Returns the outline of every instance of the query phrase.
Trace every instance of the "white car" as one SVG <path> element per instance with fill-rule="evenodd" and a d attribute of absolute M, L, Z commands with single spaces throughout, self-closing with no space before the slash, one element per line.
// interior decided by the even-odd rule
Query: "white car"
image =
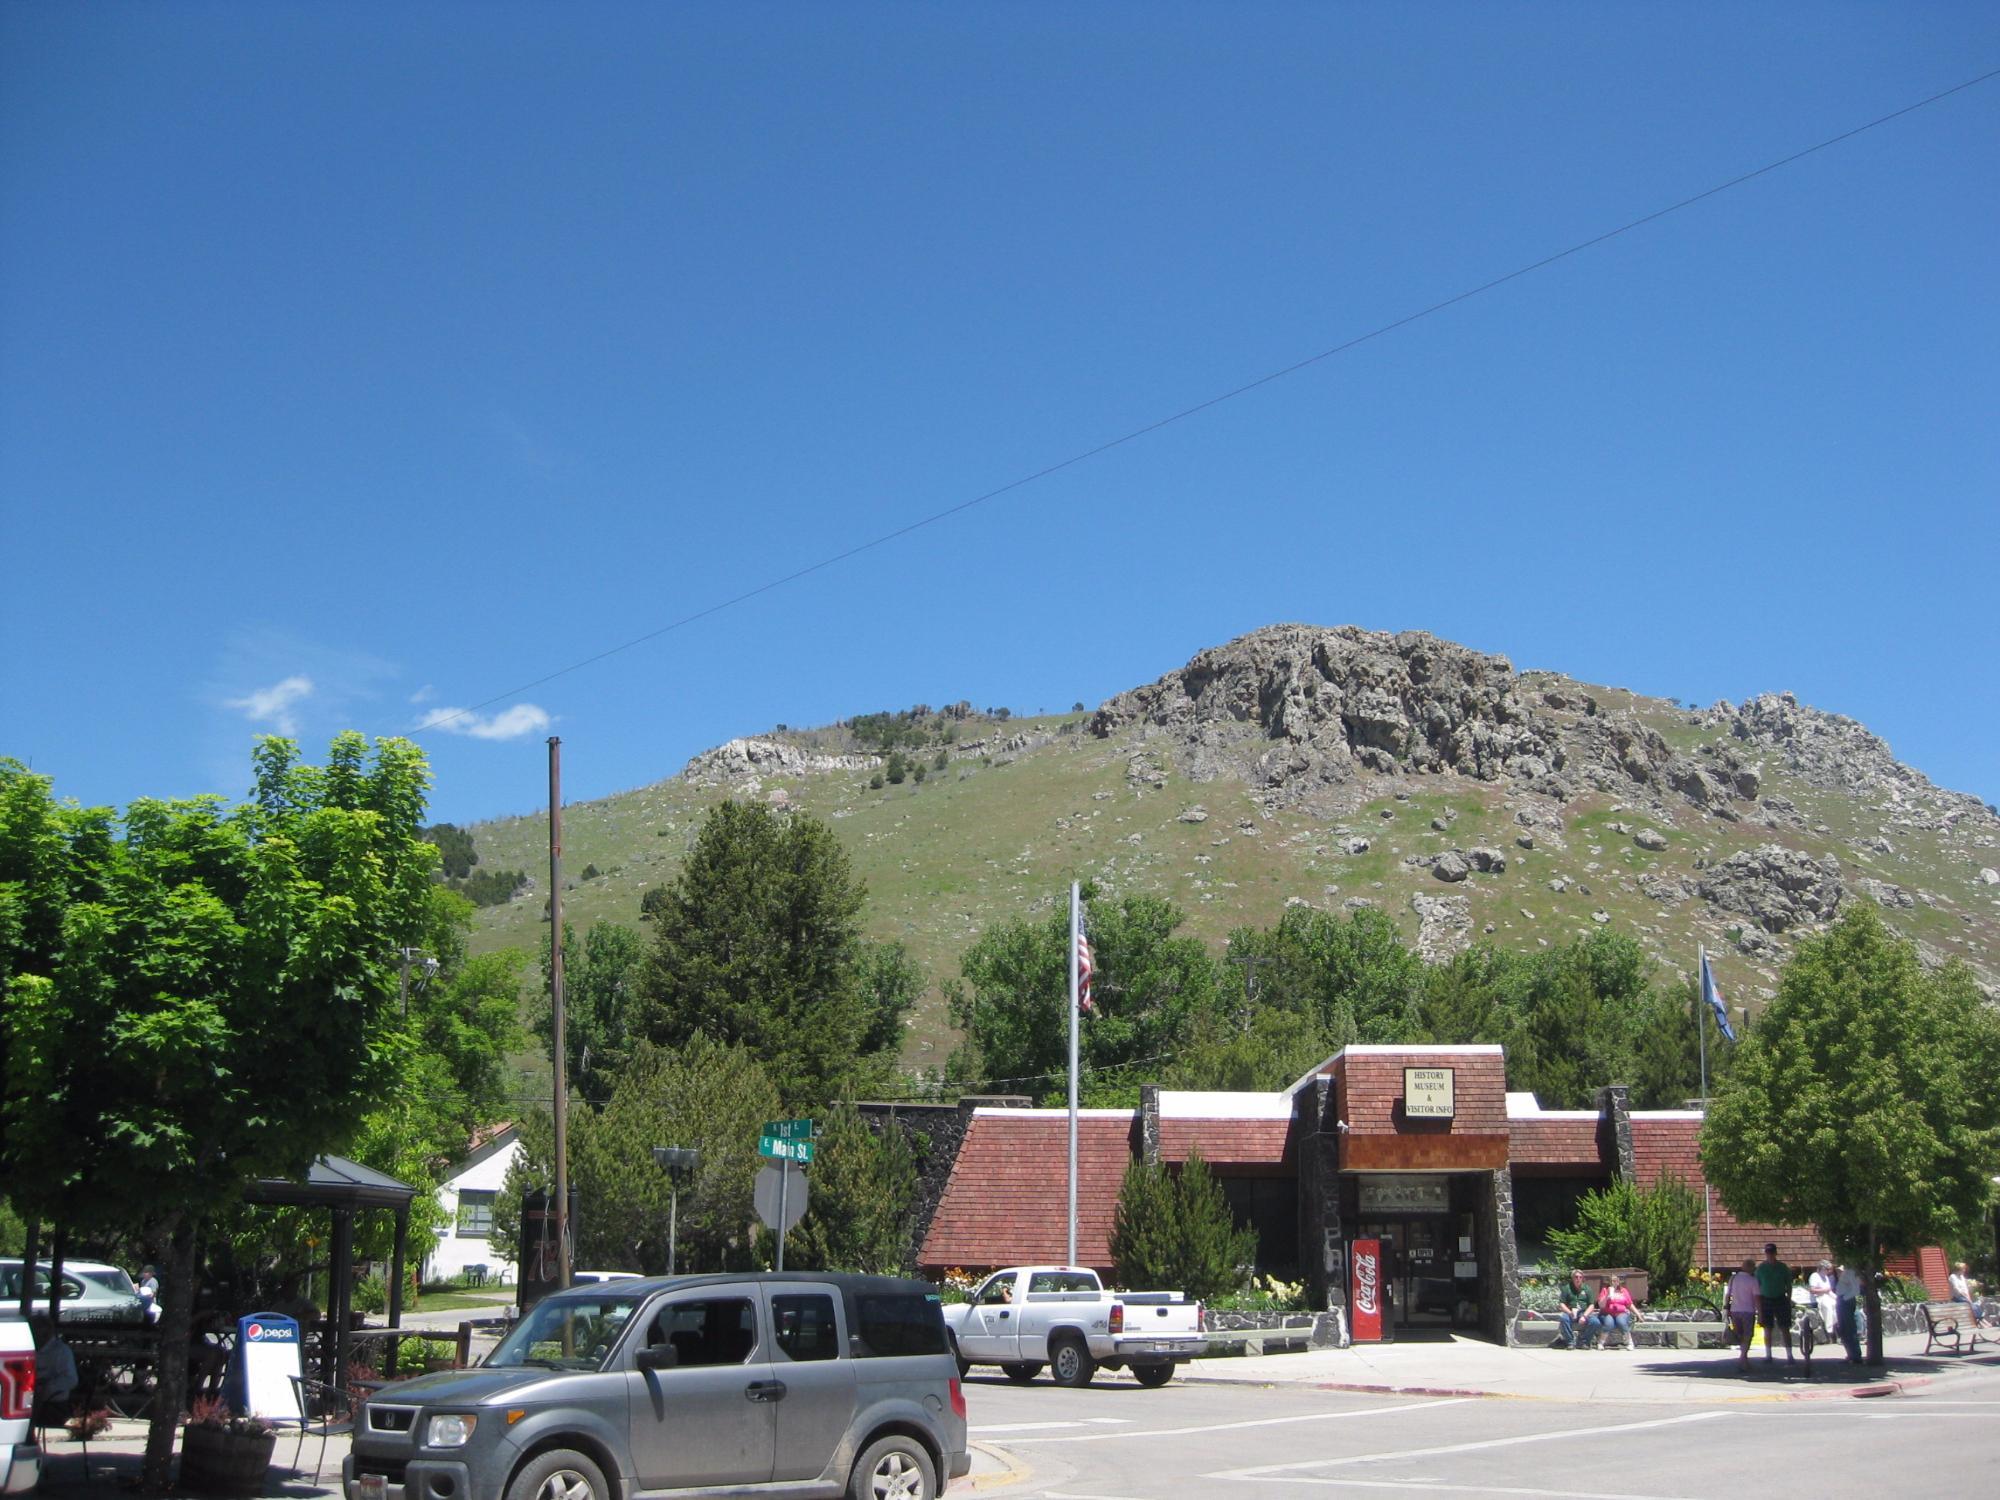
<path fill-rule="evenodd" d="M 35 1346 L 28 1324 L 17 1316 L 0 1316 L 0 1494 L 19 1494 L 36 1488 L 40 1475 L 40 1453 L 31 1427 L 34 1393 Z"/>
<path fill-rule="evenodd" d="M 142 1323 L 146 1321 L 144 1300 L 123 1268 L 90 1261 L 68 1260 L 64 1261 L 61 1315 L 62 1323 Z M 18 1258 L 0 1259 L 0 1310 L 19 1312 L 25 1263 Z M 37 1262 L 34 1268 L 34 1287 L 29 1314 L 46 1318 L 49 1314 L 51 1267 L 45 1262 Z"/>

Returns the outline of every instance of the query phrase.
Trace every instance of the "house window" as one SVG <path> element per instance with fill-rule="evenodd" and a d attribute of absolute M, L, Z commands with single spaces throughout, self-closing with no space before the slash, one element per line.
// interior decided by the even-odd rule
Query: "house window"
<path fill-rule="evenodd" d="M 494 1190 L 461 1190 L 458 1199 L 457 1233 L 459 1237 L 486 1237 L 491 1234 L 493 1222 L 493 1206 L 496 1195 Z"/>

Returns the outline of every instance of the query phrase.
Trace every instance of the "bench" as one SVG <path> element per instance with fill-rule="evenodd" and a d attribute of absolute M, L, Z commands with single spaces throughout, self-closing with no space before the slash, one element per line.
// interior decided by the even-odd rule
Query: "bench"
<path fill-rule="evenodd" d="M 1634 1346 L 1698 1349 L 1703 1336 L 1717 1338 L 1726 1348 L 1730 1329 L 1726 1321 L 1719 1318 L 1671 1319 L 1658 1314 L 1649 1314 L 1642 1309 L 1635 1319 L 1630 1335 Z M 1524 1308 L 1517 1318 L 1516 1338 L 1525 1344 L 1544 1332 L 1554 1338 L 1559 1328 L 1559 1314 Z"/>
<path fill-rule="evenodd" d="M 1921 1309 L 1926 1325 L 1927 1341 L 1924 1353 L 1928 1356 L 1937 1345 L 1956 1353 L 1972 1352 L 1981 1342 L 2000 1347 L 2000 1333 L 1973 1322 L 1972 1311 L 1966 1304 L 1957 1302 L 1925 1303 Z"/>

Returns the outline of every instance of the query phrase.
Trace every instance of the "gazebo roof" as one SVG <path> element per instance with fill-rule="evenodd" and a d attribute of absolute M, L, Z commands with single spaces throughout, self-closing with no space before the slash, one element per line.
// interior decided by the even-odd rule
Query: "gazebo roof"
<path fill-rule="evenodd" d="M 406 1207 L 417 1194 L 418 1189 L 374 1169 L 342 1157 L 322 1156 L 312 1163 L 303 1182 L 278 1177 L 255 1180 L 245 1192 L 246 1201 L 269 1204 L 333 1208 Z"/>

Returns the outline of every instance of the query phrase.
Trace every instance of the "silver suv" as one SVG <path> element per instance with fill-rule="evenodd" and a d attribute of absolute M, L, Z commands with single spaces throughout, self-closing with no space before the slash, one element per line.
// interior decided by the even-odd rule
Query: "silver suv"
<path fill-rule="evenodd" d="M 538 1302 L 478 1369 L 432 1375 L 384 1387 L 361 1408 L 343 1475 L 347 1500 L 629 1500 L 644 1493 L 717 1491 L 860 1500 L 931 1500 L 970 1468 L 965 1405 L 934 1288 L 897 1278 L 807 1272 L 623 1280 L 571 1289 Z"/>

